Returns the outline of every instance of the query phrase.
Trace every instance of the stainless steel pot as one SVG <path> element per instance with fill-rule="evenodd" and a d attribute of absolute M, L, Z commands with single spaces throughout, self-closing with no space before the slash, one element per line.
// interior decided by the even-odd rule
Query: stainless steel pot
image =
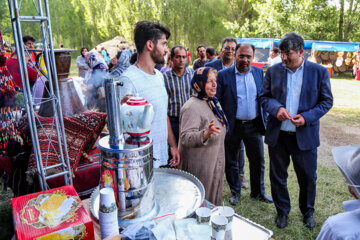
<path fill-rule="evenodd" d="M 115 198 L 117 202 L 119 214 L 119 221 L 138 218 L 142 218 L 146 216 L 150 219 L 157 214 L 156 205 L 154 198 L 153 175 L 153 144 L 151 140 L 137 148 L 131 148 L 124 144 L 118 145 L 118 148 L 111 148 L 109 141 L 109 136 L 99 139 L 98 146 L 101 152 L 101 188 L 110 187 L 114 189 L 115 194 Z"/>

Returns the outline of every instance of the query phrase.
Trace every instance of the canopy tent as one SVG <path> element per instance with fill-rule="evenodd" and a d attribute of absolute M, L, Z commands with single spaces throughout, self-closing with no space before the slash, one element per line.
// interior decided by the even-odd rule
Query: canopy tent
<path fill-rule="evenodd" d="M 251 44 L 256 48 L 254 62 L 267 62 L 270 55 L 270 48 L 271 50 L 274 44 L 277 46 L 279 45 L 280 39 L 268 38 L 237 38 L 237 43 L 246 43 Z M 304 57 L 308 58 L 311 54 L 312 45 L 314 41 L 312 40 L 305 40 L 304 43 L 304 50 L 305 48 Z"/>
<path fill-rule="evenodd" d="M 355 52 L 359 50 L 359 42 L 337 42 L 315 41 L 312 46 L 314 50 L 321 51 L 338 51 Z"/>
<path fill-rule="evenodd" d="M 304 40 L 304 48 L 305 50 L 310 49 L 312 49 L 312 44 L 316 41 L 312 40 Z M 274 43 L 278 46 L 280 41 L 280 39 L 274 39 Z"/>
<path fill-rule="evenodd" d="M 247 43 L 255 46 L 255 48 L 260 49 L 268 49 L 272 48 L 272 47 L 274 40 L 275 39 L 268 38 L 270 39 L 262 38 L 237 38 L 237 43 Z"/>
<path fill-rule="evenodd" d="M 268 38 L 237 38 L 237 43 L 246 43 L 254 45 L 256 49 L 270 49 L 272 48 L 274 44 L 279 45 L 280 39 Z M 312 48 L 312 44 L 316 41 L 312 40 L 304 40 L 304 49 L 310 49 Z"/>

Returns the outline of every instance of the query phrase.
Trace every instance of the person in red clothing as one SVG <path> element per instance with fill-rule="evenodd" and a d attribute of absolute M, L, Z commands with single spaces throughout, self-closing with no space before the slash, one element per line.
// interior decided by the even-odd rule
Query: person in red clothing
<path fill-rule="evenodd" d="M 22 84 L 20 74 L 18 61 L 17 56 L 15 51 L 10 58 L 6 60 L 6 67 L 7 67 L 9 72 L 12 76 L 16 87 L 22 89 Z M 36 70 L 35 70 L 31 67 L 27 65 L 27 69 L 30 83 L 31 86 L 35 83 L 38 76 L 38 74 Z M 29 59 L 26 55 L 26 62 L 30 61 L 29 60 Z"/>

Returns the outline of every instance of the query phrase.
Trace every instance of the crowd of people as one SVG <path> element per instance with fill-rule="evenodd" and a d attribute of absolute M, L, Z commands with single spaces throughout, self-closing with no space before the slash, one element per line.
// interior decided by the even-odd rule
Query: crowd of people
<path fill-rule="evenodd" d="M 329 111 L 333 104 L 329 75 L 327 69 L 304 59 L 304 41 L 301 35 L 293 32 L 286 34 L 272 50 L 270 65 L 264 76 L 263 70 L 253 66 L 255 46 L 244 43 L 238 44 L 235 38 L 229 37 L 223 38 L 220 55 L 216 56 L 215 47 L 200 45 L 196 48 L 197 57 L 192 66 L 191 54 L 188 49 L 181 45 L 176 45 L 169 50 L 167 45 L 171 34 L 169 29 L 164 25 L 150 21 L 141 21 L 136 24 L 134 31 L 134 41 L 137 52 L 131 55 L 123 49 L 110 59 L 105 49 L 88 52 L 86 47 L 81 48 L 81 54 L 76 60 L 79 71 L 79 76 L 86 79 L 86 92 L 92 92 L 92 97 L 87 100 L 88 107 L 94 106 L 105 112 L 105 104 L 101 89 L 103 76 L 111 74 L 131 83 L 135 91 L 153 105 L 155 114 L 149 137 L 153 139 L 153 156 L 160 161 L 154 161 L 154 167 L 176 167 L 197 176 L 205 187 L 206 199 L 220 206 L 222 202 L 224 173 L 231 192 L 229 202 L 232 206 L 239 204 L 241 197 L 241 189 L 249 187 L 244 175 L 244 157 L 246 153 L 249 165 L 250 185 L 250 198 L 267 203 L 274 203 L 277 213 L 275 221 L 277 228 L 286 228 L 291 205 L 287 184 L 289 163 L 292 161 L 299 185 L 299 206 L 305 227 L 313 229 L 316 225 L 314 218 L 316 191 L 317 149 L 320 145 L 319 132 L 319 119 Z M 271 192 L 272 198 L 265 194 L 264 174 L 265 170 L 264 143 L 268 145 Z M 125 101 L 134 91 L 124 96 Z M 16 62 L 16 55 L 11 59 Z"/>
<path fill-rule="evenodd" d="M 281 39 L 278 52 L 274 48 L 273 52 L 279 54 L 283 63 L 276 63 L 268 69 L 264 77 L 263 70 L 252 66 L 255 50 L 254 46 L 243 43 L 238 45 L 234 38 L 224 38 L 220 57 L 215 57 L 214 48 L 198 45 L 197 56 L 192 69 L 187 66 L 188 55 L 185 47 L 180 45 L 175 46 L 169 51 L 167 45 L 170 34 L 169 28 L 160 24 L 148 21 L 137 22 L 134 32 L 134 40 L 137 51 L 137 61 L 126 69 L 120 78 L 125 81 L 130 81 L 137 92 L 154 106 L 155 116 L 150 135 L 154 142 L 154 158 L 161 160 L 156 162 L 155 167 L 176 166 L 197 176 L 205 186 L 206 198 L 217 205 L 221 204 L 223 188 L 223 174 L 225 173 L 231 192 L 229 203 L 235 206 L 240 201 L 245 150 L 249 162 L 250 176 L 250 196 L 254 199 L 268 203 L 274 203 L 277 210 L 276 225 L 280 228 L 286 227 L 290 208 L 290 200 L 287 188 L 287 171 L 291 158 L 297 175 L 300 189 L 299 204 L 305 226 L 311 229 L 315 227 L 315 221 L 313 217 L 315 200 L 317 148 L 319 144 L 319 119 L 332 107 L 333 101 L 330 86 L 330 80 L 327 70 L 319 65 L 308 62 L 303 58 L 304 42 L 301 36 L 295 33 L 289 33 Z M 264 179 L 265 164 L 263 134 L 266 142 L 269 146 L 271 191 L 273 199 L 265 194 Z M 169 62 L 164 66 L 165 58 Z"/>

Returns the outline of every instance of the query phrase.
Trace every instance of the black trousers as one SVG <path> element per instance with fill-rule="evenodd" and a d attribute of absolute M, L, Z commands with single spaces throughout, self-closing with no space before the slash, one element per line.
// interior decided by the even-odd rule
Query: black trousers
<path fill-rule="evenodd" d="M 301 151 L 298 147 L 295 133 L 291 135 L 281 131 L 279 137 L 277 145 L 274 148 L 269 146 L 270 166 L 270 176 L 272 196 L 278 215 L 288 215 L 291 207 L 287 185 L 288 169 L 290 162 L 290 155 L 297 178 L 300 190 L 299 197 L 299 207 L 304 217 L 308 217 L 313 215 L 314 209 L 316 190 L 316 181 L 317 177 L 316 173 L 317 165 L 317 149 L 306 151 Z"/>
<path fill-rule="evenodd" d="M 227 134 L 232 134 L 225 140 L 225 156 L 226 160 L 225 171 L 227 181 L 232 192 L 241 194 L 241 185 L 242 183 L 239 175 L 240 169 L 238 155 L 238 151 L 242 140 L 244 144 L 247 157 L 249 161 L 250 177 L 251 196 L 256 197 L 265 193 L 264 182 L 264 170 L 265 166 L 264 161 L 264 149 L 263 140 L 261 134 L 259 133 L 256 121 L 248 123 L 241 123 L 237 119 L 233 132 Z"/>

